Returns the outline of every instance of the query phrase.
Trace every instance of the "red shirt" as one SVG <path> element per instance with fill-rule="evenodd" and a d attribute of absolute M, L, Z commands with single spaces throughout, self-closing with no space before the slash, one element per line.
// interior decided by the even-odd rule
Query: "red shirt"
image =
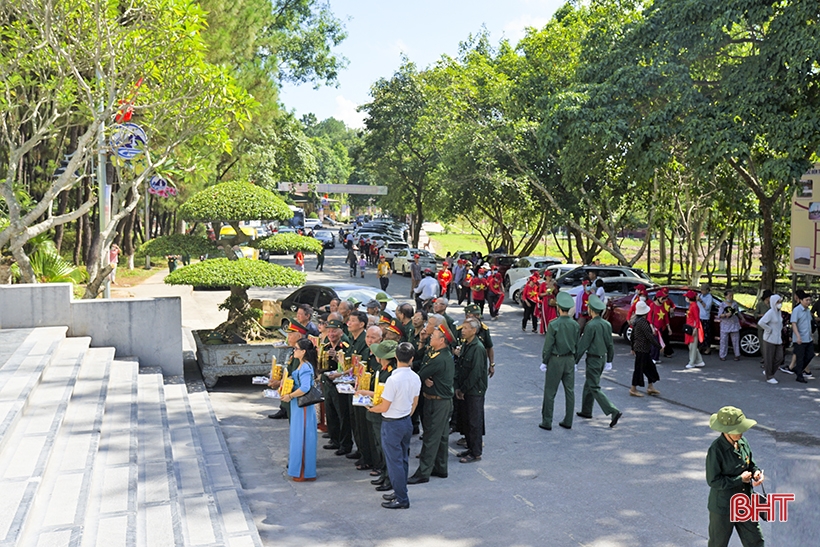
<path fill-rule="evenodd" d="M 470 286 L 473 300 L 484 300 L 485 296 L 485 292 L 487 287 L 486 279 L 482 277 L 476 276 L 470 281 Z"/>
<path fill-rule="evenodd" d="M 493 293 L 498 294 L 503 294 L 503 285 L 499 275 L 495 274 L 488 279 L 488 287 Z"/>
<path fill-rule="evenodd" d="M 438 272 L 437 277 L 439 283 L 442 288 L 446 290 L 447 287 L 450 283 L 453 277 L 451 271 L 448 269 L 443 269 Z"/>

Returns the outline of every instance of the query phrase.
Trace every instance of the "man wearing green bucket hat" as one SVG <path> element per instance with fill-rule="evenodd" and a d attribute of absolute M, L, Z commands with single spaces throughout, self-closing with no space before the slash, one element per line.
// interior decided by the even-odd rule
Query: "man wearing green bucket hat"
<path fill-rule="evenodd" d="M 560 292 L 557 297 L 556 301 L 559 312 L 559 317 L 549 323 L 542 352 L 542 362 L 541 369 L 546 373 L 542 409 L 542 420 L 538 427 L 547 430 L 551 430 L 555 396 L 559 384 L 563 384 L 565 397 L 565 418 L 558 424 L 565 429 L 571 429 L 574 415 L 574 374 L 575 358 L 580 332 L 579 324 L 570 317 L 569 310 L 573 309 L 575 304 L 571 296 L 565 292 Z"/>
<path fill-rule="evenodd" d="M 742 434 L 755 425 L 756 421 L 745 417 L 741 409 L 727 405 L 710 417 L 710 428 L 722 434 L 711 445 L 706 456 L 706 478 L 710 488 L 708 502 L 709 516 L 709 547 L 726 547 L 730 540 L 733 530 L 737 531 L 743 547 L 764 547 L 764 539 L 757 519 L 741 522 L 731 522 L 730 511 L 730 503 L 732 496 L 739 494 L 752 495 L 751 488 L 760 484 L 764 481 L 763 471 L 754 462 L 751 449 Z"/>

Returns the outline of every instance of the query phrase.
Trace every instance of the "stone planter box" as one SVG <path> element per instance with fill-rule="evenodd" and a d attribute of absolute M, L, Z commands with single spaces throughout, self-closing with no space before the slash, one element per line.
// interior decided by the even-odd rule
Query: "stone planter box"
<path fill-rule="evenodd" d="M 207 345 L 202 342 L 200 335 L 209 331 L 192 331 L 197 349 L 197 360 L 207 388 L 212 388 L 221 376 L 255 375 L 269 375 L 272 359 L 275 355 L 278 364 L 285 364 L 291 357 L 292 349 L 283 343 L 275 344 L 227 344 Z"/>

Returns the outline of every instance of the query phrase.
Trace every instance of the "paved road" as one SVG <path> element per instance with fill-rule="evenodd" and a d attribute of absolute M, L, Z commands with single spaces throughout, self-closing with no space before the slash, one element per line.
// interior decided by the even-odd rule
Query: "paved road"
<path fill-rule="evenodd" d="M 496 349 L 496 376 L 491 380 L 486 403 L 487 434 L 482 462 L 460 465 L 452 455 L 448 478 L 410 487 L 411 508 L 406 511 L 384 511 L 366 472 L 356 471 L 351 462 L 319 448 L 318 481 L 299 484 L 286 480 L 287 422 L 266 419 L 274 407 L 247 378 L 222 378 L 211 395 L 265 545 L 292 545 L 453 547 L 496 546 L 706 546 L 708 520 L 704 460 L 709 443 L 718 435 L 707 427 L 709 415 L 723 405 L 737 405 L 761 425 L 746 434 L 760 465 L 766 470 L 768 492 L 795 492 L 788 523 L 763 523 L 767 545 L 789 547 L 818 545 L 820 482 L 820 381 L 811 381 L 806 388 L 783 374 L 779 386 L 765 384 L 757 359 L 720 362 L 714 354 L 706 357 L 706 368 L 685 371 L 686 355 L 682 346 L 659 367 L 661 397 L 636 399 L 628 396 L 632 365 L 628 346 L 618 339 L 613 371 L 605 374 L 602 387 L 625 416 L 614 430 L 596 406 L 591 422 L 576 417 L 572 431 L 538 429 L 544 377 L 538 368 L 543 337 L 520 331 L 521 308 L 503 305 L 501 320 L 490 322 Z M 215 325 L 220 321 L 215 306 L 225 293 L 181 292 L 185 327 Z M 328 252 L 324 274 L 312 271 L 315 261 L 308 259 L 308 281 L 348 278 L 341 249 Z M 387 291 L 401 300 L 409 293 L 409 279 L 394 276 Z M 563 396 L 560 390 L 555 402 L 556 422 L 563 416 Z M 579 410 L 583 376 L 577 374 L 575 391 Z M 253 290 L 255 296 L 275 296 L 289 292 Z M 369 273 L 363 282 L 377 287 L 376 277 Z M 417 436 L 411 444 L 412 455 L 420 451 Z M 291 257 L 276 257 L 275 261 L 291 265 Z M 457 435 L 452 435 L 451 453 L 455 454 Z M 460 319 L 460 308 L 450 313 Z M 730 545 L 741 545 L 735 537 Z"/>

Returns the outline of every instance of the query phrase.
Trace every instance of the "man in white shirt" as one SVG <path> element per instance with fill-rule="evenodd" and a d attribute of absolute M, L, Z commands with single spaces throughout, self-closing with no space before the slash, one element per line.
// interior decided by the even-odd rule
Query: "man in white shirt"
<path fill-rule="evenodd" d="M 417 406 L 421 385 L 420 377 L 410 368 L 414 354 L 414 348 L 409 342 L 403 342 L 396 347 L 395 352 L 397 367 L 385 384 L 380 403 L 370 408 L 369 412 L 382 413 L 381 440 L 389 478 L 395 493 L 383 495 L 386 501 L 381 506 L 391 509 L 409 508 L 409 500 L 407 488 L 407 482 L 409 467 L 409 446 L 413 428 L 411 420 L 411 416 Z"/>
<path fill-rule="evenodd" d="M 710 292 L 710 287 L 707 283 L 700 286 L 700 294 L 697 298 L 697 302 L 701 324 L 703 328 L 704 338 L 700 348 L 700 353 L 707 355 L 711 353 L 711 347 L 713 336 L 711 330 L 711 313 L 713 305 L 713 298 Z"/>
<path fill-rule="evenodd" d="M 429 312 L 429 307 L 432 303 L 432 299 L 438 296 L 438 292 L 439 284 L 430 268 L 424 269 L 424 275 L 418 286 L 414 290 L 417 305 L 417 309 L 424 309 Z"/>

